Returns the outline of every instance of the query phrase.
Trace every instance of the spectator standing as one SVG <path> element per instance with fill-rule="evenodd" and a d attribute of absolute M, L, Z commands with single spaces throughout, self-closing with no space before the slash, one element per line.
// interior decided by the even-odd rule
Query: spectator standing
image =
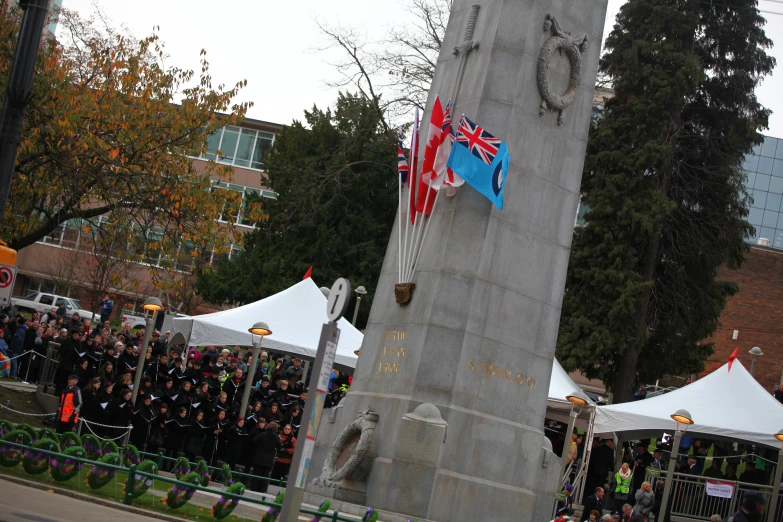
<path fill-rule="evenodd" d="M 104 294 L 100 303 L 100 311 L 101 323 L 108 321 L 112 312 L 113 308 L 113 302 L 110 298 L 108 294 Z"/>
<path fill-rule="evenodd" d="M 56 316 L 65 319 L 67 315 L 67 313 L 66 304 L 63 302 L 61 302 L 58 307 L 56 311 Z"/>
<path fill-rule="evenodd" d="M 58 433 L 64 433 L 72 431 L 78 419 L 80 410 L 82 406 L 81 392 L 77 386 L 78 378 L 75 374 L 67 377 L 67 385 L 61 394 L 57 415 L 58 423 L 57 429 Z"/>
<path fill-rule="evenodd" d="M 733 522 L 757 522 L 761 520 L 766 507 L 766 499 L 760 492 L 750 490 L 745 492 L 740 509 L 729 519 Z"/>
<path fill-rule="evenodd" d="M 288 476 L 290 469 L 296 445 L 296 440 L 292 433 L 292 427 L 289 425 L 285 425 L 282 432 L 279 436 L 281 446 L 279 454 L 275 461 L 272 472 L 272 478 L 277 479 L 282 479 Z"/>
<path fill-rule="evenodd" d="M 276 456 L 278 451 L 282 446 L 281 441 L 277 434 L 279 428 L 278 424 L 274 422 L 270 422 L 265 429 L 259 430 L 253 438 L 253 447 L 255 448 L 253 460 L 253 474 L 258 476 L 265 477 L 269 477 L 275 462 Z M 251 490 L 266 494 L 269 481 L 256 479 L 251 486 Z"/>
<path fill-rule="evenodd" d="M 633 509 L 631 505 L 626 503 L 622 507 L 622 512 L 623 514 L 620 520 L 622 522 L 644 522 L 644 518 L 640 513 L 636 513 Z"/>
<path fill-rule="evenodd" d="M 587 520 L 591 511 L 595 510 L 600 513 L 603 512 L 604 502 L 604 489 L 601 487 L 597 487 L 594 491 L 594 493 L 586 498 L 583 504 L 583 511 L 580 518 L 580 522 Z"/>
<path fill-rule="evenodd" d="M 778 388 L 774 393 L 774 397 L 782 404 L 783 404 L 783 383 L 781 383 Z"/>
<path fill-rule="evenodd" d="M 640 485 L 640 489 L 635 494 L 635 504 L 633 507 L 634 514 L 641 514 L 645 519 L 655 506 L 655 494 L 652 489 L 652 485 L 646 481 Z"/>
<path fill-rule="evenodd" d="M 615 492 L 615 500 L 620 502 L 629 501 L 633 478 L 633 474 L 628 463 L 624 461 L 620 468 L 615 475 L 615 481 L 616 485 Z"/>

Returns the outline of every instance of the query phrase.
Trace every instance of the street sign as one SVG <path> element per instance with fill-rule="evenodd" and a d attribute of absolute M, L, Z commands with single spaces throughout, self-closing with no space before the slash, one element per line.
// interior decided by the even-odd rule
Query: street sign
<path fill-rule="evenodd" d="M 10 299 L 16 276 L 17 270 L 16 266 L 0 265 L 0 306 L 8 306 L 10 303 Z"/>
<path fill-rule="evenodd" d="M 344 278 L 338 278 L 332 286 L 327 303 L 327 315 L 330 321 L 336 321 L 344 315 L 348 307 L 351 291 L 351 286 L 348 280 Z"/>

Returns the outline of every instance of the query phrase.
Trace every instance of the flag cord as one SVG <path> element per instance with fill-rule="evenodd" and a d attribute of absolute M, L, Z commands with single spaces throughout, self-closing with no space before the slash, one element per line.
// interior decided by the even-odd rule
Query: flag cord
<path fill-rule="evenodd" d="M 401 266 L 401 272 L 403 276 L 406 272 L 407 264 L 407 255 L 408 235 L 410 223 L 410 204 L 408 204 L 408 215 L 406 215 L 405 224 L 405 231 L 403 245 L 403 250 Z M 411 174 L 410 170 L 409 170 L 408 179 L 408 203 L 412 195 L 410 194 L 411 188 Z M 401 277 L 400 283 L 408 282 Z M 400 216 L 402 220 L 402 212 Z M 411 168 L 409 164 L 409 168 Z"/>
<path fill-rule="evenodd" d="M 397 173 L 398 183 L 398 221 L 399 219 L 398 228 L 398 283 L 402 283 L 402 213 L 402 179 L 400 173 Z"/>

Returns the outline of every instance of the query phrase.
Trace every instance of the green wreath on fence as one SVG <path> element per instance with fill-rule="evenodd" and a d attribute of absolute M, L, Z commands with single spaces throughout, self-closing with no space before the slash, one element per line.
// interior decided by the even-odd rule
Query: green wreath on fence
<path fill-rule="evenodd" d="M 199 460 L 196 467 L 195 472 L 199 474 L 200 484 L 203 487 L 208 487 L 210 483 L 210 472 L 205 460 Z"/>
<path fill-rule="evenodd" d="M 196 490 L 186 486 L 180 486 L 175 484 L 168 492 L 165 500 L 163 501 L 172 509 L 177 509 L 183 506 L 190 501 Z M 199 475 L 195 472 L 190 472 L 185 475 L 179 480 L 193 485 L 198 485 L 199 481 Z"/>
<path fill-rule="evenodd" d="M 114 441 L 110 440 L 102 440 L 100 444 L 101 450 L 102 455 L 107 455 L 113 453 L 119 453 L 120 451 L 118 445 Z"/>
<path fill-rule="evenodd" d="M 175 462 L 172 472 L 178 480 L 182 480 L 182 477 L 186 476 L 187 474 L 191 473 L 191 469 L 190 464 L 186 457 L 183 456 L 178 458 Z"/>
<path fill-rule="evenodd" d="M 66 432 L 59 436 L 60 447 L 64 450 L 64 449 L 77 446 L 81 447 L 83 443 L 81 437 L 77 434 L 73 432 Z"/>
<path fill-rule="evenodd" d="M 319 513 L 325 514 L 328 510 L 330 508 L 331 504 L 330 500 L 324 499 L 320 504 L 318 510 Z M 321 515 L 314 515 L 310 522 L 321 522 Z"/>
<path fill-rule="evenodd" d="M 111 481 L 115 476 L 117 470 L 101 466 L 96 464 L 87 472 L 87 484 L 93 489 L 101 489 Z M 118 453 L 111 453 L 100 458 L 97 462 L 101 464 L 109 464 L 119 466 L 122 464 L 122 459 Z"/>
<path fill-rule="evenodd" d="M 14 467 L 22 460 L 23 450 L 17 447 L 7 446 L 0 444 L 0 465 L 7 467 Z M 32 440 L 31 436 L 25 430 L 13 430 L 2 437 L 2 440 L 30 446 Z"/>
<path fill-rule="evenodd" d="M 141 461 L 141 457 L 139 452 L 137 448 L 133 445 L 128 445 L 123 447 L 120 453 L 126 466 L 129 467 L 134 464 L 139 465 Z"/>
<path fill-rule="evenodd" d="M 223 484 L 228 487 L 232 485 L 234 482 L 231 470 L 228 464 L 223 464 L 222 468 L 222 472 Z"/>
<path fill-rule="evenodd" d="M 143 495 L 153 483 L 153 479 L 142 475 L 136 475 L 132 495 L 133 498 L 137 498 Z M 154 461 L 146 460 L 137 465 L 137 470 L 151 474 L 156 475 L 158 470 L 157 464 Z M 127 492 L 127 480 L 123 492 Z"/>
<path fill-rule="evenodd" d="M 362 522 L 377 522 L 379 516 L 377 512 L 372 508 L 368 508 L 363 518 L 362 517 Z"/>
<path fill-rule="evenodd" d="M 231 514 L 239 503 L 239 499 L 229 499 L 221 496 L 218 501 L 213 505 L 212 512 L 212 516 L 216 519 L 220 520 L 225 518 Z M 244 495 L 245 487 L 241 482 L 236 482 L 227 488 L 226 492 L 231 494 Z"/>
<path fill-rule="evenodd" d="M 52 477 L 57 481 L 64 482 L 69 480 L 78 474 L 83 466 L 82 462 L 60 457 L 54 457 L 51 462 L 50 472 Z M 86 451 L 80 446 L 69 446 L 60 453 L 69 457 L 86 458 Z"/>
<path fill-rule="evenodd" d="M 261 520 L 261 522 L 274 522 L 278 519 L 279 513 L 278 508 L 274 507 L 270 507 L 264 515 Z M 273 501 L 273 503 L 282 505 L 284 498 L 284 491 L 280 491 Z"/>
<path fill-rule="evenodd" d="M 30 425 L 25 423 L 21 423 L 16 425 L 16 430 L 22 430 L 26 432 L 31 437 L 31 441 L 34 442 L 39 439 L 39 435 L 37 430 Z"/>
<path fill-rule="evenodd" d="M 38 431 L 38 440 L 47 439 L 52 439 L 59 444 L 60 438 L 58 434 L 53 430 L 49 428 L 43 428 Z"/>
<path fill-rule="evenodd" d="M 82 442 L 82 446 L 87 454 L 87 458 L 91 460 L 98 460 L 102 455 L 101 445 L 101 441 L 94 435 L 90 434 L 86 434 L 81 437 Z"/>
<path fill-rule="evenodd" d="M 24 470 L 31 475 L 37 475 L 46 472 L 49 468 L 51 456 L 37 451 L 39 449 L 59 453 L 59 447 L 56 441 L 48 438 L 43 438 L 32 444 L 31 449 L 25 449 L 22 464 Z"/>
<path fill-rule="evenodd" d="M 14 425 L 11 422 L 4 419 L 0 419 L 0 437 L 1 437 L 12 431 L 14 429 Z"/>

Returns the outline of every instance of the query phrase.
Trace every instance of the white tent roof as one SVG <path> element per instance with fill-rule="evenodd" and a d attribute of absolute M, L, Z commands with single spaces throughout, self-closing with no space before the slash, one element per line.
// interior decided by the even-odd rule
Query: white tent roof
<path fill-rule="evenodd" d="M 685 409 L 691 414 L 694 424 L 688 427 L 687 433 L 726 439 L 741 440 L 777 447 L 781 444 L 772 436 L 783 428 L 783 406 L 754 379 L 739 361 L 735 361 L 730 372 L 727 364 L 698 381 L 672 392 L 644 400 L 609 406 L 599 406 L 596 413 L 594 433 L 631 432 L 637 437 L 655 436 L 665 430 L 672 433 L 677 424 L 669 416 L 679 409 Z"/>
<path fill-rule="evenodd" d="M 311 359 L 315 358 L 322 327 L 328 320 L 326 313 L 326 298 L 310 277 L 287 289 L 259 301 L 225 311 L 183 318 L 174 318 L 173 323 L 173 336 L 180 332 L 190 346 L 221 345 L 252 346 L 252 340 L 248 328 L 258 321 L 267 322 L 273 334 L 263 338 L 262 348 Z M 341 331 L 334 364 L 355 369 L 357 357 L 353 351 L 360 349 L 363 336 L 352 324 L 343 318 L 337 322 Z"/>
<path fill-rule="evenodd" d="M 553 359 L 553 368 L 549 385 L 546 417 L 550 419 L 567 423 L 570 411 L 572 406 L 566 397 L 574 392 L 583 392 L 582 388 L 576 384 L 561 366 L 557 359 Z M 589 422 L 590 414 L 590 408 L 586 407 L 580 411 L 577 423 L 579 427 L 585 428 Z M 593 401 L 588 398 L 588 403 L 593 405 Z"/>

